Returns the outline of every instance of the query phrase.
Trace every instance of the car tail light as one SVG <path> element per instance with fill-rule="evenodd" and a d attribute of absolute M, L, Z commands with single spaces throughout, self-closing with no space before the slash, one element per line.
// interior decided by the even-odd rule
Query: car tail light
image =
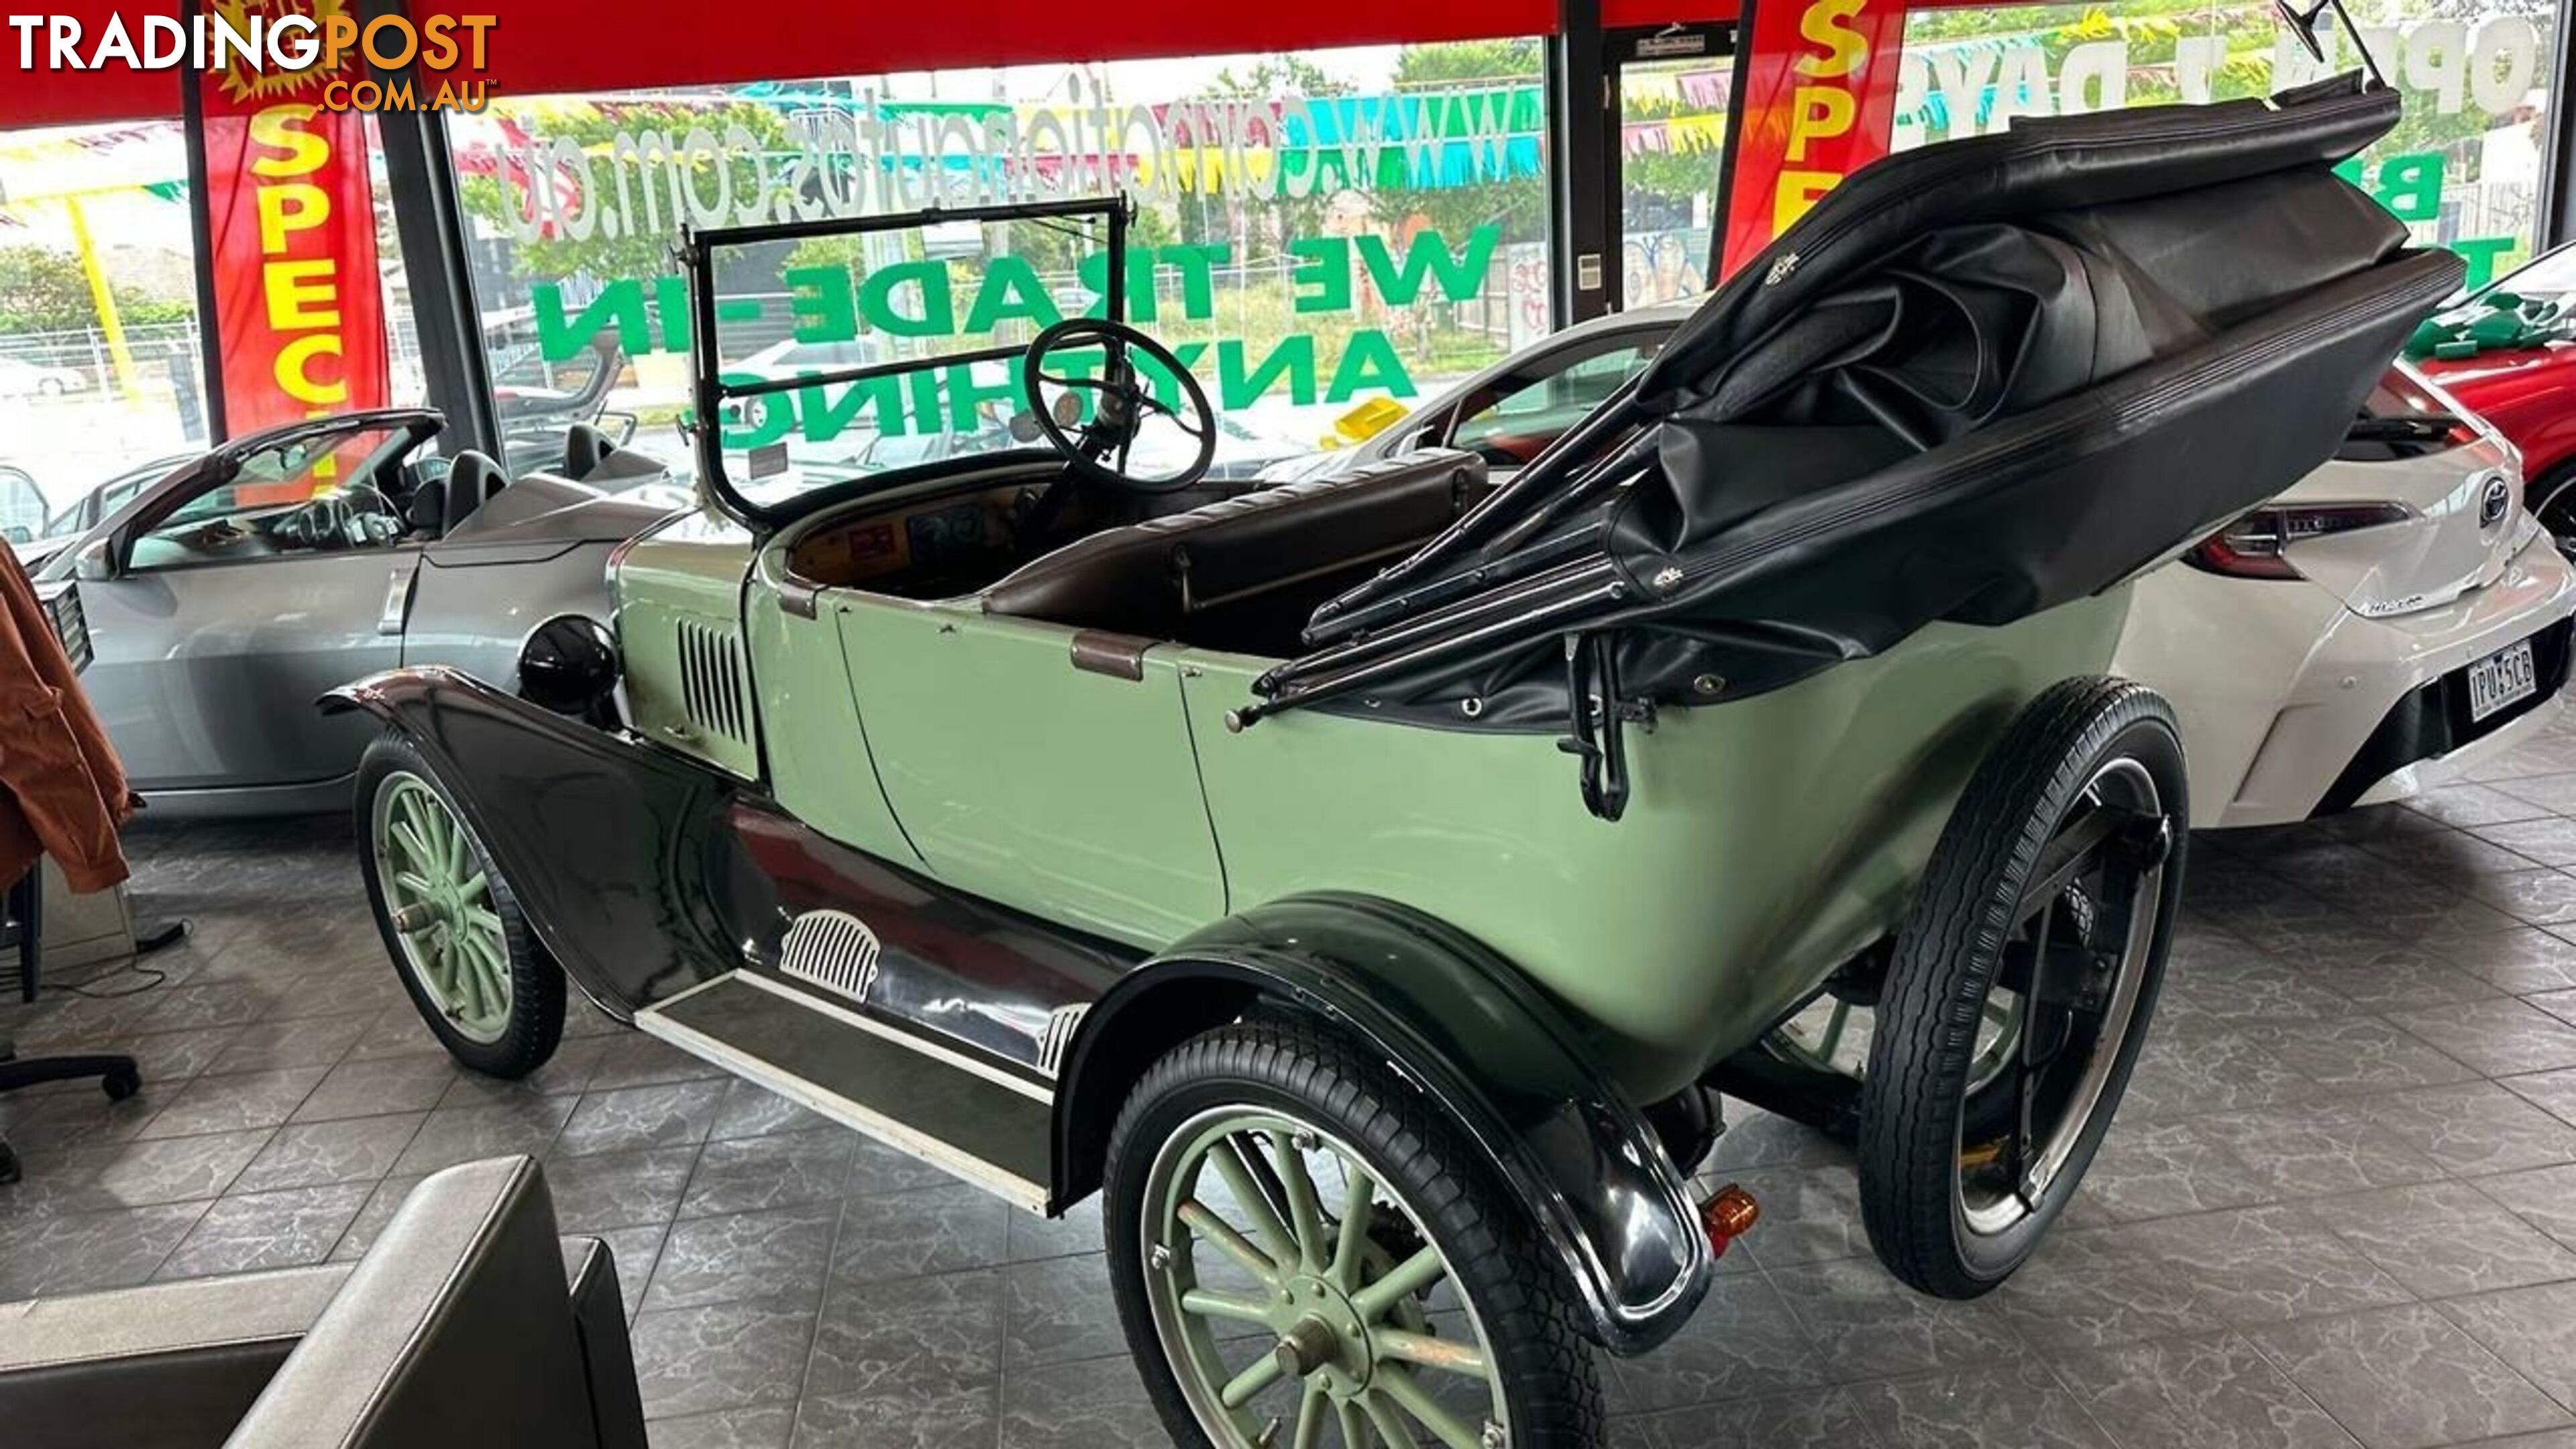
<path fill-rule="evenodd" d="M 2184 553 L 2184 562 L 2208 572 L 2238 578 L 2293 579 L 2302 577 L 2285 556 L 2288 546 L 2313 539 L 2405 521 L 2410 515 L 2404 507 L 2393 503 L 2341 505 L 2276 506 L 2251 511 Z"/>

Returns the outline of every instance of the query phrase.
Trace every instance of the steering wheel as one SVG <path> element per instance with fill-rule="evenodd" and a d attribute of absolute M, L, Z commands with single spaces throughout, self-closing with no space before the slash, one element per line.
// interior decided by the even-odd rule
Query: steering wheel
<path fill-rule="evenodd" d="M 373 486 L 361 484 L 338 493 L 319 495 L 277 519 L 270 529 L 273 537 L 316 551 L 371 547 L 387 539 L 375 521 L 392 517 L 391 503 Z"/>
<path fill-rule="evenodd" d="M 1107 486 L 1146 495 L 1176 492 L 1198 482 L 1212 464 L 1216 441 L 1214 413 L 1200 385 L 1175 355 L 1141 331 L 1117 321 L 1071 317 L 1045 329 L 1033 339 L 1023 359 L 1023 385 L 1038 430 L 1065 458 L 1072 474 Z M 1130 454 L 1142 425 L 1156 413 L 1171 419 L 1179 431 L 1196 442 L 1194 457 L 1169 477 L 1141 475 L 1130 469 Z M 1138 374 L 1130 350 L 1154 362 L 1178 381 L 1186 411 L 1177 411 L 1160 400 Z M 1093 348 L 1105 350 L 1108 363 L 1096 375 L 1082 376 L 1048 370 L 1051 354 Z M 1061 389 L 1062 415 L 1041 390 L 1041 383 Z M 1082 422 L 1079 398 L 1091 394 L 1090 421 Z"/>

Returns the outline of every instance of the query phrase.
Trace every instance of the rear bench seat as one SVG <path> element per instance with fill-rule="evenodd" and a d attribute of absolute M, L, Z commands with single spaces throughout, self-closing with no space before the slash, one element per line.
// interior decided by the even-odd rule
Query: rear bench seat
<path fill-rule="evenodd" d="M 1158 641 L 1185 638 L 1190 618 L 1295 585 L 1408 553 L 1453 522 L 1485 493 L 1485 464 L 1472 453 L 1428 449 L 1338 476 L 1306 480 L 1252 492 L 1183 512 L 1096 533 L 1025 565 L 991 587 L 984 598 L 985 612 Z"/>

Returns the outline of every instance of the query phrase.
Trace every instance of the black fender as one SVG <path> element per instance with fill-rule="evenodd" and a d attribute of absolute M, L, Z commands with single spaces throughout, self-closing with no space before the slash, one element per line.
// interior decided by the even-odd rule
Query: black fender
<path fill-rule="evenodd" d="M 1117 981 L 1086 1014 L 1065 1054 L 1056 1105 L 1058 1199 L 1067 1202 L 1099 1187 L 1108 1134 L 1130 1086 L 1154 1059 L 1184 1038 L 1232 1019 L 1257 999 L 1318 1015 L 1377 1051 L 1460 1125 L 1528 1210 L 1584 1308 L 1592 1336 L 1613 1352 L 1635 1355 L 1661 1343 L 1687 1319 L 1709 1287 L 1713 1257 L 1683 1177 L 1645 1117 L 1602 1072 L 1576 1023 L 1508 961 L 1464 933 L 1419 912 L 1373 896 L 1320 892 L 1287 898 L 1228 917 L 1180 942 Z"/>
<path fill-rule="evenodd" d="M 623 1021 L 641 1006 L 733 969 L 741 955 L 716 907 L 732 855 L 727 816 L 735 791 L 724 778 L 697 763 L 550 711 L 449 667 L 422 666 L 378 674 L 330 692 L 317 703 L 326 714 L 363 710 L 401 731 L 435 766 L 513 890 L 538 939 L 586 993 Z"/>

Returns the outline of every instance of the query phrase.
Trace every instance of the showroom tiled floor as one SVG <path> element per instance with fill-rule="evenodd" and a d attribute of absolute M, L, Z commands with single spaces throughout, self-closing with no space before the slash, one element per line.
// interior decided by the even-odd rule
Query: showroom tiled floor
<path fill-rule="evenodd" d="M 2576 1449 L 2576 724 L 2542 737 L 2470 785 L 2305 828 L 2196 841 L 2189 922 L 2141 1072 L 2078 1208 L 2018 1280 L 1984 1302 L 1940 1304 L 1900 1290 L 1866 1254 L 1847 1157 L 1775 1118 L 1740 1120 L 1715 1170 L 1758 1194 L 1766 1216 L 1683 1339 L 1652 1357 L 1606 1367 L 1621 1445 L 2082 1446 L 2086 1449 L 2476 1445 Z M 367 921 L 344 827 L 327 822 L 138 830 L 137 914 L 193 917 L 196 936 L 162 960 L 169 982 L 132 998 L 0 1007 L 26 1053 L 108 1044 L 141 1056 L 147 1092 L 115 1108 L 87 1088 L 0 1099 L 0 1123 L 24 1152 L 27 1182 L 0 1191 L 0 1299 L 356 1255 L 410 1182 L 441 1165 L 510 1150 L 542 1155 L 567 1229 L 607 1235 L 621 1262 L 656 1445 L 1129 1445 L 1158 1442 L 1112 1320 L 1094 1219 L 1030 1220 L 585 1012 L 555 1063 L 515 1086 L 462 1076 L 437 1052 L 400 995 Z"/>

